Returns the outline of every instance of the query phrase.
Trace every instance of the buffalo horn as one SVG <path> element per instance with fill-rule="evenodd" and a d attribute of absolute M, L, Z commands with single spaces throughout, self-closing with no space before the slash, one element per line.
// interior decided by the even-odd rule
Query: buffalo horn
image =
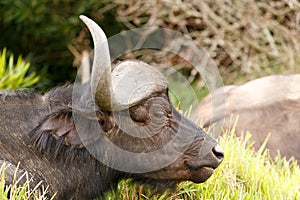
<path fill-rule="evenodd" d="M 168 86 L 166 78 L 157 70 L 151 66 L 145 63 L 137 61 L 125 61 L 117 64 L 113 72 L 111 72 L 111 65 L 108 42 L 104 32 L 94 21 L 84 16 L 80 16 L 80 18 L 88 27 L 92 35 L 94 43 L 94 52 L 93 69 L 91 79 L 91 91 L 95 98 L 96 104 L 104 110 L 113 111 L 123 110 L 128 108 L 137 104 L 142 100 L 147 98 L 156 93 L 166 91 Z"/>
<path fill-rule="evenodd" d="M 92 20 L 85 16 L 81 15 L 80 18 L 86 25 L 90 31 L 93 39 L 94 45 L 94 56 L 92 69 L 91 82 L 91 90 L 92 94 L 95 98 L 95 102 L 96 102 L 98 106 L 105 110 L 111 110 L 112 101 L 112 97 L 111 74 L 111 63 L 108 44 L 106 35 L 100 27 Z"/>

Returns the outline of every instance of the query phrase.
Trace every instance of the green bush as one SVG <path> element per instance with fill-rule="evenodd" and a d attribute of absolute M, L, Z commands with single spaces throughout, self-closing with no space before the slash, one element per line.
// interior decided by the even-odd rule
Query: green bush
<path fill-rule="evenodd" d="M 17 89 L 18 88 L 26 88 L 31 86 L 36 83 L 37 83 L 40 78 L 35 72 L 30 72 L 32 73 L 28 74 L 28 71 L 30 67 L 30 63 L 24 61 L 22 57 L 20 55 L 18 58 L 15 64 L 14 61 L 14 55 L 11 53 L 8 57 L 6 48 L 5 47 L 1 53 L 0 51 L 0 89 L 13 90 Z"/>
<path fill-rule="evenodd" d="M 75 51 L 80 54 L 82 50 L 91 48 L 90 35 L 84 25 L 79 19 L 79 15 L 83 14 L 91 17 L 104 27 L 108 35 L 120 32 L 120 25 L 114 21 L 114 17 L 112 17 L 112 13 L 101 14 L 98 10 L 104 7 L 104 3 L 100 0 L 87 0 L 83 1 L 71 0 L 13 0 L 0 0 L 0 28 L 1 32 L 0 43 L 0 48 L 6 47 L 18 55 L 26 55 L 38 73 L 45 73 L 49 81 L 48 86 L 52 88 L 53 84 L 64 83 L 67 81 L 71 81 L 75 78 L 76 70 L 73 66 L 74 56 L 68 47 L 72 46 Z"/>

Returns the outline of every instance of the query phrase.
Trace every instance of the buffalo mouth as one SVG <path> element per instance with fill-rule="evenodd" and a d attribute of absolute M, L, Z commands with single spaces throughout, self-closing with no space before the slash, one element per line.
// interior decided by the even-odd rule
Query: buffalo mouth
<path fill-rule="evenodd" d="M 131 177 L 134 181 L 132 182 L 137 182 L 141 184 L 145 184 L 149 186 L 153 189 L 154 193 L 152 194 L 158 194 L 163 192 L 168 189 L 175 190 L 177 185 L 181 182 L 186 181 L 191 181 L 195 183 L 202 183 L 206 181 L 206 180 L 210 178 L 214 171 L 214 169 L 210 167 L 200 167 L 195 169 L 195 168 L 188 166 L 184 168 L 175 170 L 165 171 L 165 170 L 153 172 L 141 175 L 136 174 L 135 176 Z"/>
<path fill-rule="evenodd" d="M 203 183 L 213 175 L 214 171 L 215 168 L 210 166 L 197 166 L 199 167 L 192 166 L 184 162 L 179 166 L 170 166 L 166 168 L 157 171 L 149 172 L 145 174 L 140 174 L 139 178 L 142 178 L 152 180 L 156 180 L 157 182 L 164 181 L 172 182 L 177 183 L 184 181 L 191 181 L 195 183 Z"/>
<path fill-rule="evenodd" d="M 184 164 L 189 172 L 190 176 L 189 180 L 194 182 L 195 183 L 200 183 L 204 182 L 209 178 L 211 177 L 214 172 L 214 171 L 219 165 L 222 161 L 223 159 L 223 156 L 221 160 L 220 158 L 220 162 L 212 163 L 209 165 L 203 163 L 203 164 L 192 162 L 184 161 Z"/>
<path fill-rule="evenodd" d="M 190 174 L 190 178 L 187 180 L 189 180 L 195 183 L 202 183 L 206 181 L 207 179 L 211 177 L 214 172 L 214 168 L 208 167 L 207 166 L 199 167 L 196 168 L 191 166 L 188 166 L 188 169 Z"/>

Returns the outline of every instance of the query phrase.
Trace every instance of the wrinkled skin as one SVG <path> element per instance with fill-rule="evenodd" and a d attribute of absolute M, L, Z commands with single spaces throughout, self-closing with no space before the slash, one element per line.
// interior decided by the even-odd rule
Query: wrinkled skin
<path fill-rule="evenodd" d="M 78 107 L 72 105 L 73 86 L 55 88 L 43 96 L 21 92 L 17 94 L 0 93 L 0 160 L 15 166 L 20 162 L 20 169 L 27 171 L 33 179 L 33 185 L 42 180 L 44 185 L 49 185 L 49 196 L 57 192 L 57 199 L 91 199 L 101 196 L 108 190 L 115 188 L 118 181 L 124 178 L 133 178 L 133 180 L 159 187 L 163 184 L 166 187 L 170 187 L 181 181 L 190 180 L 198 183 L 206 181 L 212 174 L 214 169 L 220 164 L 223 158 L 223 152 L 214 140 L 207 135 L 197 126 L 176 111 L 170 102 L 166 91 L 156 94 L 142 101 L 137 105 L 125 110 L 114 112 L 104 111 L 90 102 L 85 101 Z M 126 163 L 125 159 L 113 153 L 103 142 L 105 138 L 123 150 L 138 153 L 152 152 L 162 148 L 167 144 L 171 144 L 167 152 L 162 151 L 159 156 L 149 158 L 149 163 L 159 164 L 174 154 L 181 152 L 179 156 L 168 165 L 154 171 L 146 171 L 142 173 L 128 172 L 114 169 L 103 164 L 95 158 L 93 153 L 100 157 L 107 156 L 108 162 L 121 163 Z M 89 89 L 87 84 L 82 86 L 78 86 L 76 97 L 81 98 Z M 83 123 L 76 127 L 72 115 L 77 116 Z M 143 166 L 144 163 L 140 163 L 132 158 L 131 166 Z M 96 126 L 102 127 L 93 135 L 90 131 Z"/>

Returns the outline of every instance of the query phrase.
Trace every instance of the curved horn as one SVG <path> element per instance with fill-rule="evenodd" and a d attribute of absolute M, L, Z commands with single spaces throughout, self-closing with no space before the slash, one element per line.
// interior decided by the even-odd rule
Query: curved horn
<path fill-rule="evenodd" d="M 94 53 L 93 68 L 91 80 L 91 91 L 97 105 L 103 109 L 103 110 L 114 111 L 126 109 L 137 104 L 142 100 L 157 92 L 166 91 L 168 85 L 165 77 L 157 70 L 143 62 L 133 61 L 127 61 L 119 63 L 115 68 L 113 72 L 111 72 L 111 65 L 108 42 L 104 32 L 95 22 L 81 14 L 80 19 L 86 24 L 92 35 L 94 43 Z"/>
<path fill-rule="evenodd" d="M 80 19 L 85 23 L 91 33 L 93 39 L 94 45 L 94 57 L 92 69 L 91 82 L 91 90 L 92 94 L 95 99 L 96 104 L 104 110 L 111 110 L 112 101 L 111 100 L 112 94 L 111 71 L 111 63 L 109 49 L 106 35 L 103 31 L 94 21 L 83 15 L 80 15 Z"/>

